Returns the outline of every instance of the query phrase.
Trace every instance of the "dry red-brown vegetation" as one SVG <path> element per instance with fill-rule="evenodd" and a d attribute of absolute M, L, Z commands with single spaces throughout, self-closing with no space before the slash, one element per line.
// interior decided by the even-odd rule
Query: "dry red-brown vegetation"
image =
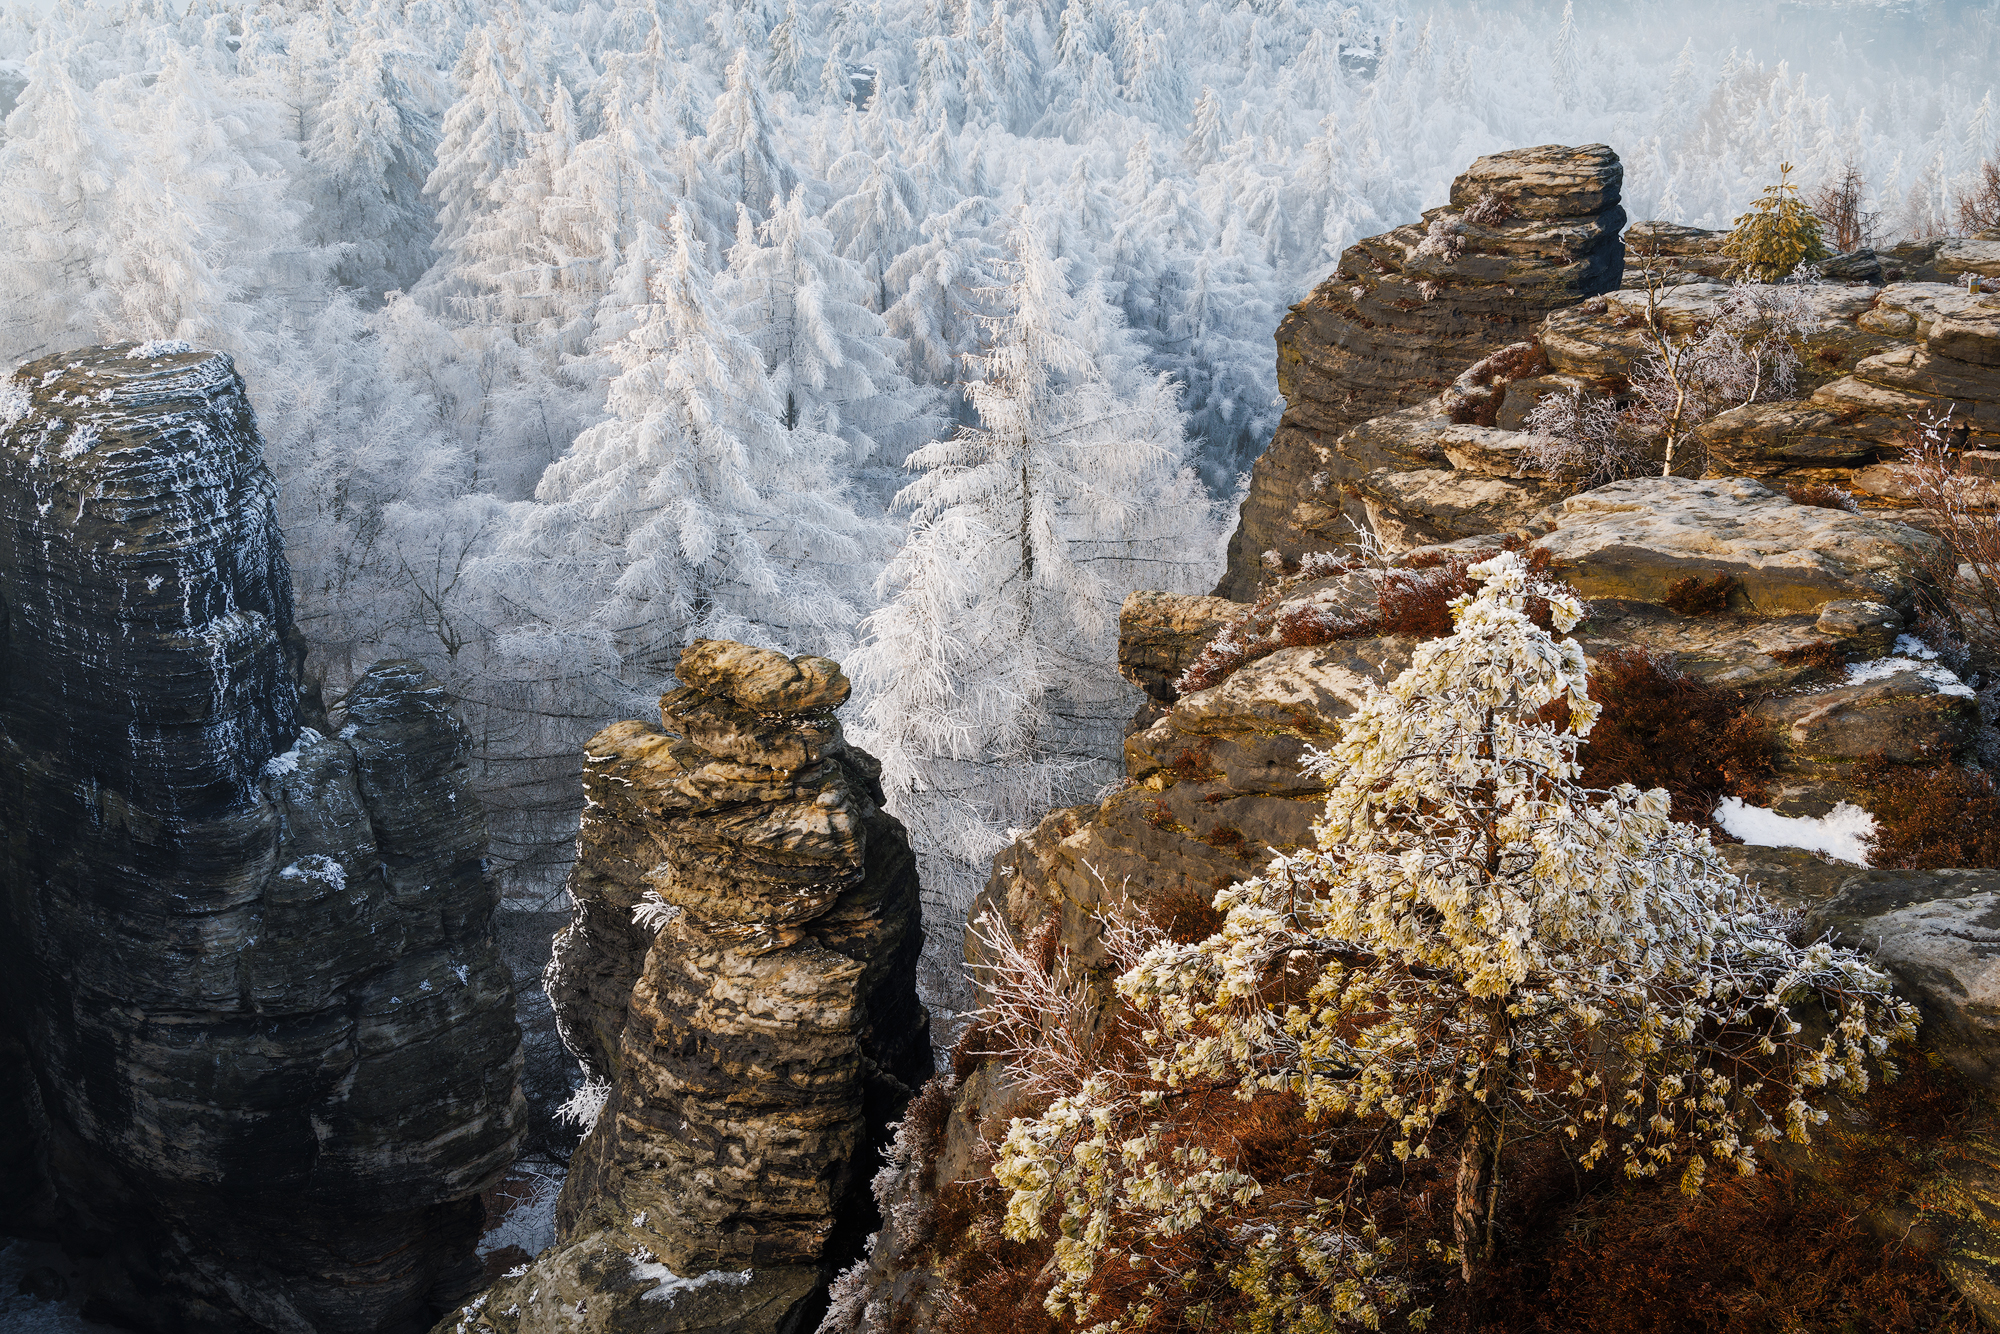
<path fill-rule="evenodd" d="M 1446 394 L 1446 415 L 1453 423 L 1495 426 L 1507 384 L 1544 373 L 1550 367 L 1545 352 L 1539 343 L 1523 342 L 1507 346 L 1479 361 L 1458 376 Z"/>
<path fill-rule="evenodd" d="M 1362 1188 L 1373 1218 L 1403 1240 L 1400 1257 L 1437 1334 L 1706 1334 L 1710 1331 L 1776 1334 L 1826 1330 L 1854 1334 L 1974 1334 L 1978 1320 L 1915 1244 L 1873 1235 L 1863 1219 L 1910 1196 L 1962 1140 L 1972 1100 L 1960 1078 L 1940 1063 L 1919 1058 L 1896 1084 L 1875 1087 L 1855 1128 L 1818 1131 L 1810 1177 L 1768 1157 L 1757 1176 L 1719 1180 L 1690 1200 L 1665 1181 L 1631 1182 L 1610 1168 L 1580 1171 L 1560 1138 L 1529 1139 L 1513 1156 L 1500 1211 L 1503 1246 L 1476 1291 L 1424 1245 L 1450 1232 L 1451 1169 L 1434 1161 L 1370 1172 Z M 1040 1304 L 1050 1284 L 1050 1242 L 1011 1243 L 1000 1236 L 1005 1197 L 988 1178 L 946 1185 L 939 1193 L 925 1255 L 951 1294 L 938 1334 L 1055 1334 L 1075 1327 L 1051 1318 Z M 1304 1123 L 1291 1095 L 1263 1094 L 1246 1104 L 1223 1089 L 1193 1091 L 1180 1108 L 1174 1140 L 1229 1151 L 1236 1165 L 1288 1198 L 1335 1193 L 1344 1175 L 1343 1139 L 1361 1140 L 1364 1129 Z M 1145 1298 L 1155 1310 L 1148 1331 L 1247 1330 L 1248 1300 L 1228 1281 L 1234 1252 L 1228 1227 L 1203 1225 L 1138 1259 L 1114 1252 L 1093 1282 L 1101 1317 Z M 1384 1328 L 1410 1328 L 1400 1312 Z"/>
<path fill-rule="evenodd" d="M 1797 504 L 1826 508 L 1853 513 L 1859 512 L 1859 507 L 1852 493 L 1831 484 L 1800 483 L 1784 487 L 1783 493 L 1793 502 Z"/>
<path fill-rule="evenodd" d="M 1974 232 L 2000 227 L 2000 167 L 1990 161 L 1982 162 L 1978 181 L 1972 189 L 1958 199 L 1957 208 L 1960 225 L 1965 231 Z"/>
<path fill-rule="evenodd" d="M 1272 593 L 1206 645 L 1176 684 L 1182 694 L 1211 688 L 1242 667 L 1287 647 L 1315 646 L 1350 639 L 1394 634 L 1430 639 L 1452 633 L 1451 601 L 1474 590 L 1468 568 L 1497 554 L 1493 549 L 1468 552 L 1427 552 L 1383 573 L 1373 614 L 1308 603 L 1285 604 L 1282 593 Z M 1530 573 L 1538 578 L 1554 578 L 1554 565 L 1547 552 L 1537 548 L 1527 554 Z M 1528 608 L 1531 618 L 1545 629 L 1551 626 L 1546 600 L 1531 597 Z M 1506 549 L 1517 549 L 1519 544 L 1511 541 Z"/>
<path fill-rule="evenodd" d="M 1176 942 L 1185 944 L 1205 939 L 1221 929 L 1225 915 L 1212 906 L 1215 894 L 1228 887 L 1229 882 L 1225 877 L 1205 891 L 1181 882 L 1144 904 L 1149 919 Z"/>
<path fill-rule="evenodd" d="M 1865 795 L 1865 806 L 1875 817 L 1878 828 L 1870 859 L 1875 866 L 1905 869 L 2000 868 L 2000 788 L 1990 773 L 1974 771 L 1949 763 L 1928 767 L 1889 764 L 1878 759 L 1863 767 L 1855 779 Z"/>
<path fill-rule="evenodd" d="M 1690 676 L 1641 649 L 1613 649 L 1599 656 L 1589 682 L 1589 695 L 1603 710 L 1578 752 L 1585 786 L 1603 789 L 1625 781 L 1644 789 L 1663 786 L 1672 795 L 1674 819 L 1706 826 L 1720 797 L 1733 796 L 1761 804 L 1772 772 L 1772 740 L 1767 729 L 1748 710 L 1746 701 L 1739 695 Z M 1566 710 L 1551 710 L 1551 721 L 1565 721 Z"/>
<path fill-rule="evenodd" d="M 1816 640 L 1796 648 L 1775 651 L 1772 655 L 1775 660 L 1785 665 L 1806 667 L 1810 675 L 1816 677 L 1830 676 L 1842 671 L 1846 665 L 1846 654 L 1835 640 Z"/>
<path fill-rule="evenodd" d="M 1714 1180 L 1698 1199 L 1685 1198 L 1670 1181 L 1629 1181 L 1613 1168 L 1579 1171 L 1564 1139 L 1530 1139 L 1513 1156 L 1500 1209 L 1502 1247 L 1475 1291 L 1424 1242 L 1450 1239 L 1451 1168 L 1434 1161 L 1370 1173 L 1362 1190 L 1375 1221 L 1403 1240 L 1398 1253 L 1437 1334 L 1802 1334 L 1975 1334 L 1979 1322 L 1924 1253 L 1870 1232 L 1864 1217 L 1911 1195 L 1959 1140 L 1972 1099 L 1955 1073 L 1921 1058 L 1896 1083 L 1870 1092 L 1864 1130 L 1819 1130 L 1811 1177 L 1766 1157 L 1759 1174 Z M 1009 1243 L 999 1233 L 1005 1199 L 988 1178 L 943 1189 L 928 1255 L 954 1293 L 937 1334 L 1057 1334 L 1077 1327 L 1051 1318 L 1039 1303 L 1051 1284 L 1051 1242 Z M 1221 1089 L 1193 1094 L 1177 1119 L 1183 1141 L 1230 1151 L 1236 1164 L 1287 1197 L 1337 1193 L 1344 1177 L 1340 1128 L 1303 1122 L 1290 1095 L 1264 1094 L 1245 1104 Z M 1145 1329 L 1178 1334 L 1247 1329 L 1248 1300 L 1227 1280 L 1235 1253 L 1227 1227 L 1200 1226 L 1136 1264 L 1115 1248 L 1093 1284 L 1102 1317 L 1147 1297 L 1155 1312 Z M 1404 1312 L 1385 1320 L 1384 1329 L 1411 1329 Z M 1314 1150 L 1333 1146 L 1331 1161 L 1316 1160 Z"/>
<path fill-rule="evenodd" d="M 1741 580 L 1734 576 L 1725 574 L 1705 580 L 1697 576 L 1689 576 L 1671 583 L 1663 599 L 1665 607 L 1677 614 L 1692 617 L 1719 615 L 1728 611 L 1732 595 L 1741 589 Z"/>

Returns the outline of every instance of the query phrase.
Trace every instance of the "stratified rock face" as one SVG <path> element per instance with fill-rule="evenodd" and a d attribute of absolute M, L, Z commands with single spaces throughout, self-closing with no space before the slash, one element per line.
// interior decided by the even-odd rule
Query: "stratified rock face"
<path fill-rule="evenodd" d="M 569 884 L 577 916 L 558 942 L 547 981 L 566 1039 L 592 1075 L 609 1081 L 608 1098 L 573 1162 L 559 1206 L 559 1245 L 441 1329 L 783 1332 L 812 1327 L 833 1268 L 851 1258 L 877 1222 L 865 1187 L 902 1104 L 931 1071 L 928 1023 L 913 986 L 921 936 L 915 864 L 901 826 L 883 811 L 878 764 L 845 742 L 834 714 L 850 688 L 835 662 L 714 641 L 696 641 L 679 662 L 681 687 L 661 699 L 663 730 L 638 721 L 614 724 L 587 743 L 580 857 Z"/>
<path fill-rule="evenodd" d="M 415 664 L 379 663 L 315 729 L 302 717 L 289 584 L 254 420 L 229 358 L 215 353 L 119 346 L 56 356 L 21 368 L 0 409 L 0 1002 L 30 1072 L 56 1231 L 82 1266 L 95 1311 L 155 1331 L 387 1331 L 419 1329 L 474 1282 L 480 1194 L 511 1160 L 523 1126 L 511 987 L 489 936 L 496 889 L 484 872 L 484 820 L 464 778 L 468 737 Z"/>
<path fill-rule="evenodd" d="M 1935 284 L 1897 283 L 1882 289 L 1860 284 L 1800 285 L 1781 289 L 1781 298 L 1796 307 L 1802 326 L 1794 398 L 1751 403 L 1722 412 L 1698 428 L 1696 445 L 1681 452 L 1675 469 L 1715 478 L 1757 478 L 1776 488 L 1829 484 L 1851 492 L 1863 508 L 1926 524 L 1915 482 L 1900 460 L 1913 417 L 1943 419 L 1975 487 L 2000 477 L 2000 296 Z M 1679 273 L 1679 281 L 1652 294 L 1624 289 L 1551 313 L 1529 337 L 1463 369 L 1444 392 L 1348 428 L 1322 453 L 1327 489 L 1339 478 L 1340 518 L 1329 508 L 1310 530 L 1316 545 L 1332 550 L 1354 542 L 1350 519 L 1391 551 L 1468 539 L 1530 538 L 1547 529 L 1551 509 L 1567 490 L 1531 467 L 1532 448 L 1549 442 L 1523 428 L 1534 405 L 1553 393 L 1626 402 L 1633 369 L 1655 351 L 1647 330 L 1648 312 L 1672 338 L 1689 337 L 1723 317 L 1738 298 L 1727 284 Z"/>
<path fill-rule="evenodd" d="M 1259 559 L 1269 549 L 1293 560 L 1304 550 L 1343 547 L 1353 536 L 1343 518 L 1363 513 L 1346 489 L 1381 462 L 1343 459 L 1333 447 L 1341 432 L 1371 417 L 1433 398 L 1469 365 L 1529 335 L 1548 312 L 1619 287 L 1623 272 L 1621 164 L 1608 146 L 1542 146 L 1483 157 L 1453 183 L 1449 206 L 1425 212 L 1423 219 L 1344 250 L 1337 271 L 1284 319 L 1277 332 L 1279 385 L 1289 405 L 1271 442 L 1255 466 L 1219 595 L 1246 598 L 1257 583 Z"/>

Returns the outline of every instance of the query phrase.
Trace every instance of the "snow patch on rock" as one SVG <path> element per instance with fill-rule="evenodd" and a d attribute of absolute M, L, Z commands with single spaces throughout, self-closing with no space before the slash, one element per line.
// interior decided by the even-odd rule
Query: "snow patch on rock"
<path fill-rule="evenodd" d="M 292 747 L 287 751 L 274 757 L 265 764 L 264 772 L 272 776 L 281 776 L 297 771 L 300 756 L 303 749 L 324 739 L 323 735 L 315 729 L 309 727 L 302 730 Z"/>
<path fill-rule="evenodd" d="M 1937 662 L 1938 654 L 1920 639 L 1904 634 L 1896 641 L 1896 655 L 1849 665 L 1846 675 L 1848 685 L 1856 685 L 1914 670 L 1940 694 L 1975 699 L 1976 693 L 1948 668 Z"/>
<path fill-rule="evenodd" d="M 682 1278 L 666 1265 L 650 1258 L 643 1251 L 632 1258 L 631 1269 L 633 1278 L 656 1285 L 641 1295 L 642 1300 L 672 1303 L 681 1292 L 695 1290 L 717 1282 L 740 1287 L 749 1285 L 753 1275 L 753 1270 L 735 1271 L 709 1270 L 696 1277 Z"/>
<path fill-rule="evenodd" d="M 1834 859 L 1864 867 L 1869 865 L 1869 846 L 1876 833 L 1876 821 L 1870 812 L 1846 802 L 1839 803 L 1823 817 L 1786 817 L 1766 808 L 1746 804 L 1737 797 L 1725 797 L 1717 807 L 1713 817 L 1725 832 L 1753 846 L 1804 848 Z"/>
<path fill-rule="evenodd" d="M 301 858 L 282 869 L 279 873 L 280 878 L 290 880 L 317 880 L 327 883 L 336 891 L 343 890 L 347 884 L 344 867 L 333 858 L 319 854 L 311 854 Z"/>
<path fill-rule="evenodd" d="M 175 339 L 151 339 L 140 344 L 125 355 L 129 359 L 147 359 L 196 352 L 197 348 L 187 341 Z"/>
<path fill-rule="evenodd" d="M 8 429 L 28 415 L 32 406 L 29 394 L 17 385 L 0 386 L 0 430 Z"/>

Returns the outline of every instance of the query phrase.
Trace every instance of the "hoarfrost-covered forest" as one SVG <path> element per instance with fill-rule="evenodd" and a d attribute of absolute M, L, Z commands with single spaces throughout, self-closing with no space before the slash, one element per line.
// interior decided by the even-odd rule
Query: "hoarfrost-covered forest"
<path fill-rule="evenodd" d="M 946 999 L 965 905 L 1007 832 L 1114 780 L 1120 727 L 1138 701 L 1115 673 L 1116 609 L 1133 587 L 1205 592 L 1217 576 L 1242 477 L 1277 421 L 1272 329 L 1354 240 L 1416 217 L 1476 155 L 1530 144 L 1608 142 L 1622 155 L 1629 215 L 1724 227 L 1791 161 L 1807 187 L 1857 168 L 1882 240 L 1937 233 L 1999 143 L 2000 4 L 1501 3 L 1434 7 L 1311 0 L 623 0 L 64 4 L 0 13 L 0 348 L 10 363 L 91 342 L 177 338 L 235 355 L 265 432 L 313 674 L 338 691 L 377 658 L 415 657 L 448 685 L 473 732 L 497 866 L 517 907 L 553 902 L 575 842 L 582 743 L 606 721 L 647 715 L 688 639 L 719 636 L 840 658 L 857 682 L 848 731 L 876 754 L 925 866 L 931 996 Z"/>

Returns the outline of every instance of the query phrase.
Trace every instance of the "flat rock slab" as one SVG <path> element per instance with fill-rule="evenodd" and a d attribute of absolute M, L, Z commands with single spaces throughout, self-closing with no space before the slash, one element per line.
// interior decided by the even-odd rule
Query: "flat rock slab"
<path fill-rule="evenodd" d="M 608 1228 L 544 1252 L 535 1261 L 439 1321 L 432 1334 L 804 1334 L 814 1307 L 823 1304 L 824 1276 L 817 1266 L 795 1265 L 733 1270 L 709 1269 L 683 1277 L 651 1256 L 644 1224 Z"/>
<path fill-rule="evenodd" d="M 1837 942 L 1870 952 L 1922 1006 L 1935 1049 L 1964 1073 L 1990 1089 L 2000 1090 L 2000 870 L 1897 871 L 1871 870 L 1856 873 L 1808 916 L 1808 929 L 1829 934 Z"/>
<path fill-rule="evenodd" d="M 727 697 L 745 708 L 763 712 L 789 713 L 836 708 L 847 700 L 851 687 L 837 662 L 812 655 L 790 658 L 776 651 L 728 641 L 696 640 L 683 653 L 675 672 L 686 685 Z"/>
<path fill-rule="evenodd" d="M 1937 668 L 1913 667 L 1875 679 L 1797 695 L 1775 697 L 1758 705 L 1757 713 L 1777 725 L 1782 758 L 1798 763 L 1854 764 L 1878 756 L 1893 764 L 1919 765 L 1947 761 L 1970 740 L 1979 722 L 1978 705 L 1969 688 L 1944 689 L 1939 684 Z"/>
<path fill-rule="evenodd" d="M 1544 515 L 1555 528 L 1536 542 L 1560 563 L 1563 576 L 1585 597 L 1663 603 L 1671 586 L 1682 579 L 1732 576 L 1740 580 L 1749 611 L 1768 617 L 1815 612 L 1832 601 L 1866 600 L 1903 608 L 1911 603 L 1925 565 L 1940 551 L 1936 540 L 1904 524 L 1801 504 L 1749 479 L 1647 478 L 1618 482 L 1566 500 Z"/>
<path fill-rule="evenodd" d="M 1452 185 L 1449 202 L 1456 208 L 1470 207 L 1489 194 L 1507 201 L 1520 217 L 1539 218 L 1595 214 L 1619 202 L 1623 168 L 1616 154 L 1603 143 L 1582 146 L 1542 145 L 1479 157 Z"/>

